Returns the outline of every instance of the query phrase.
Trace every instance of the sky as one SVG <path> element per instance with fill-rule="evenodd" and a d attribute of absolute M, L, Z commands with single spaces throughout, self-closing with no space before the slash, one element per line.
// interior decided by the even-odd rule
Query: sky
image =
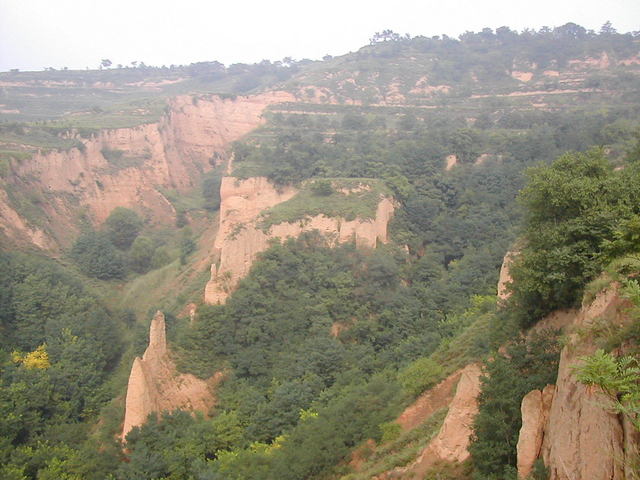
<path fill-rule="evenodd" d="M 485 27 L 496 28 L 506 25 L 515 30 L 562 25 L 570 21 L 596 31 L 608 20 L 619 32 L 640 31 L 640 0 L 527 0 L 385 0 L 322 0 L 318 2 L 277 0 L 0 0 L 0 72 L 16 68 L 23 70 L 41 70 L 48 67 L 78 69 L 97 68 L 102 58 L 110 59 L 114 66 L 139 61 L 156 66 L 217 60 L 225 64 L 258 62 L 264 59 L 275 61 L 286 57 L 318 59 L 328 54 L 335 56 L 354 51 L 367 44 L 374 33 L 388 28 L 402 34 L 431 36 L 445 34 L 456 37 L 466 31 L 478 31 Z"/>

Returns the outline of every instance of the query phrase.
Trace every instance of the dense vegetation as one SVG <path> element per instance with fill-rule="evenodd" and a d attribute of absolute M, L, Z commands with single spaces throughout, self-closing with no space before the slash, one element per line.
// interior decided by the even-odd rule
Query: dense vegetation
<path fill-rule="evenodd" d="M 83 286 L 79 278 L 72 276 L 50 261 L 28 256 L 0 254 L 0 430 L 0 478 L 16 480 L 30 478 L 102 478 L 98 472 L 106 453 L 99 453 L 98 446 L 89 436 L 89 425 L 97 420 L 97 414 L 114 393 L 105 382 L 116 366 L 122 352 L 123 343 L 119 333 L 124 325 L 117 312 L 110 312 Z"/>
<path fill-rule="evenodd" d="M 232 374 L 220 392 L 219 412 L 234 419 L 238 435 L 229 454 L 214 453 L 212 459 L 199 467 L 227 478 L 308 478 L 334 470 L 348 450 L 366 438 L 382 439 L 388 422 L 403 403 L 398 391 L 404 391 L 406 396 L 416 395 L 446 374 L 434 359 L 438 358 L 437 344 L 474 322 L 483 307 L 471 314 L 461 312 L 460 294 L 469 298 L 478 284 L 456 284 L 455 265 L 466 260 L 465 274 L 484 271 L 469 253 L 457 262 L 445 263 L 444 258 L 425 254 L 417 261 L 391 247 L 368 252 L 358 251 L 347 245 L 330 251 L 319 236 L 310 234 L 267 250 L 225 306 L 212 307 L 202 312 L 195 329 L 187 330 L 182 341 L 185 367 L 204 376 L 225 368 Z M 487 365 L 472 449 L 476 479 L 511 478 L 515 469 L 515 446 L 520 425 L 520 402 L 525 393 L 555 380 L 559 349 L 555 332 L 548 332 L 542 337 L 514 342 L 504 355 L 495 353 Z M 526 199 L 543 196 L 550 185 L 534 178 L 562 170 L 564 177 L 552 186 L 559 194 L 569 187 L 585 162 L 596 162 L 623 182 L 638 180 L 633 162 L 615 172 L 599 150 L 580 154 L 564 155 L 551 165 L 532 170 L 531 180 L 521 196 L 529 219 L 535 212 Z M 487 312 L 492 327 L 473 339 L 484 347 L 479 355 L 516 334 L 516 322 L 528 315 L 525 307 L 514 301 L 506 310 Z M 343 414 L 333 411 L 334 404 L 357 401 L 352 395 L 367 395 L 354 385 L 366 386 L 375 380 L 381 395 L 367 401 L 373 406 L 392 390 L 394 402 L 384 399 L 387 411 L 353 409 L 348 422 L 360 424 L 359 430 L 343 429 Z M 635 189 L 629 188 L 616 201 L 611 215 L 625 226 L 626 205 L 634 204 Z M 546 229 L 525 230 L 529 242 L 545 236 Z M 526 259 L 532 254 L 550 257 L 556 252 L 524 249 L 521 255 Z M 538 207 L 549 216 L 554 202 Z M 485 286 L 492 289 L 495 277 L 486 276 Z M 324 428 L 332 433 L 330 444 L 325 443 Z M 523 272 L 523 286 L 535 276 Z M 561 281 L 563 275 L 553 274 L 548 281 Z M 575 238 L 566 244 L 572 248 L 581 241 Z M 589 216 L 577 213 L 575 217 L 583 220 Z M 130 448 L 136 449 L 134 435 Z M 600 234 L 600 244 L 607 239 Z"/>
<path fill-rule="evenodd" d="M 334 469 L 350 449 L 366 438 L 381 438 L 385 424 L 395 416 L 408 396 L 416 392 L 408 371 L 397 375 L 397 369 L 436 349 L 442 339 L 451 335 L 451 331 L 465 326 L 470 316 L 451 317 L 447 323 L 422 302 L 422 293 L 430 285 L 439 288 L 429 280 L 407 282 L 411 270 L 406 254 L 394 248 L 380 248 L 374 251 L 360 251 L 349 245 L 330 250 L 321 236 L 311 233 L 267 250 L 226 305 L 202 309 L 194 329 L 186 329 L 180 342 L 184 367 L 206 377 L 216 370 L 228 368 L 229 376 L 219 393 L 218 417 L 234 432 L 233 440 L 218 449 L 212 444 L 209 454 L 199 454 L 200 462 L 190 463 L 190 474 L 207 471 L 216 478 L 310 478 Z M 121 477 L 130 479 L 131 471 L 149 471 L 153 466 L 164 465 L 161 475 L 170 475 L 175 465 L 185 465 L 179 458 L 168 459 L 176 450 L 155 437 L 156 449 L 164 459 L 160 463 L 152 456 L 133 454 Z M 158 429 L 153 423 L 131 433 L 128 445 L 133 452 L 149 448 L 147 428 Z M 197 428 L 214 429 L 210 421 L 200 420 Z M 444 285 L 453 287 L 456 279 L 453 275 Z M 419 364 L 413 368 L 426 372 L 428 367 Z M 487 352 L 488 343 L 486 339 L 480 351 Z M 468 290 L 460 285 L 452 291 Z M 168 433 L 167 440 L 176 434 Z"/>
<path fill-rule="evenodd" d="M 640 238 L 637 227 L 640 212 L 638 156 L 639 143 L 627 156 L 624 168 L 615 170 L 600 148 L 581 153 L 567 153 L 548 166 L 539 166 L 529 171 L 529 181 L 519 196 L 525 209 L 524 245 L 512 267 L 512 294 L 506 309 L 495 318 L 507 322 L 512 318 L 522 329 L 530 327 L 545 314 L 555 309 L 579 306 L 588 283 L 596 278 L 612 260 L 631 255 L 633 259 L 640 251 Z M 516 462 L 515 448 L 521 423 L 520 406 L 523 396 L 530 391 L 555 382 L 559 350 L 553 332 L 546 332 L 546 337 L 531 338 L 525 345 L 522 340 L 511 345 L 505 355 L 497 354 L 487 365 L 480 402 L 480 411 L 475 422 L 475 438 L 471 450 L 474 460 L 475 476 L 478 480 L 514 478 Z M 634 266 L 625 261 L 622 268 L 626 274 L 636 275 L 640 265 L 636 260 Z M 618 342 L 640 340 L 633 326 Z M 596 384 L 604 378 L 602 369 L 592 376 L 584 375 L 585 381 Z M 609 366 L 616 370 L 615 362 L 609 361 Z M 624 286 L 628 280 L 623 276 L 620 280 Z"/>
<path fill-rule="evenodd" d="M 543 27 L 539 30 L 526 30 L 520 33 L 503 26 L 495 30 L 486 28 L 479 32 L 466 32 L 455 39 L 446 35 L 406 37 L 387 33 L 373 38 L 370 46 L 364 47 L 354 54 L 336 58 L 320 65 L 311 65 L 287 83 L 292 86 L 311 85 L 328 89 L 323 101 L 329 102 L 329 95 L 343 105 L 358 102 L 368 105 L 397 101 L 398 95 L 402 95 L 412 105 L 445 106 L 467 110 L 474 107 L 473 94 L 486 93 L 499 94 L 511 91 L 519 86 L 511 75 L 515 71 L 531 71 L 542 90 L 567 89 L 558 78 L 545 77 L 544 70 L 564 70 L 571 67 L 571 60 L 590 58 L 600 59 L 604 53 L 611 62 L 636 55 L 638 50 L 638 33 L 619 34 L 608 24 L 604 24 L 600 32 L 589 31 L 573 22 L 554 28 Z M 584 86 L 591 88 L 618 89 L 637 93 L 637 81 L 622 68 L 607 72 L 587 71 Z M 447 86 L 443 89 L 425 93 L 418 87 L 426 76 L 431 86 Z M 493 99 L 494 106 L 500 106 L 506 99 Z M 611 104 L 618 101 L 612 98 Z"/>
<path fill-rule="evenodd" d="M 140 235 L 144 225 L 143 221 L 138 214 L 131 210 L 123 207 L 116 207 L 106 220 L 102 229 L 97 231 L 87 228 L 75 241 L 70 251 L 70 257 L 85 275 L 103 280 L 123 279 L 128 272 L 144 273 L 153 268 L 158 268 L 170 261 L 170 255 L 162 240 L 154 237 Z M 189 233 L 185 230 L 181 243 L 181 255 L 185 257 L 193 251 L 194 245 Z"/>
<path fill-rule="evenodd" d="M 624 244 L 621 240 L 637 225 L 640 212 L 640 159 L 631 154 L 624 169 L 615 170 L 600 148 L 581 154 L 570 153 L 561 157 L 549 168 L 531 169 L 529 183 L 520 196 L 526 208 L 526 244 L 513 270 L 514 286 L 513 302 L 521 312 L 520 321 L 523 327 L 530 326 L 544 315 L 555 309 L 574 306 L 581 301 L 584 286 L 596 277 L 613 258 L 635 248 L 635 244 Z"/>

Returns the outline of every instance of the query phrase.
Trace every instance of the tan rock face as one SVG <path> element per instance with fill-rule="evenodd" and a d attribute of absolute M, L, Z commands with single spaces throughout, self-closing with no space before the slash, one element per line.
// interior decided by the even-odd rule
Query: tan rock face
<path fill-rule="evenodd" d="M 416 83 L 410 91 L 411 94 L 418 95 L 432 96 L 437 93 L 442 93 L 447 94 L 451 89 L 451 87 L 447 85 L 430 85 L 429 80 L 427 76 L 422 76 Z"/>
<path fill-rule="evenodd" d="M 117 206 L 132 207 L 143 212 L 154 222 L 172 223 L 175 214 L 174 209 L 162 193 L 162 189 L 174 189 L 184 191 L 199 184 L 202 173 L 211 168 L 211 163 L 224 161 L 228 144 L 248 133 L 262 122 L 261 114 L 265 107 L 273 103 L 292 100 L 294 96 L 281 92 L 272 92 L 268 94 L 227 99 L 211 96 L 196 99 L 190 96 L 180 96 L 168 101 L 168 112 L 159 122 L 136 127 L 102 131 L 89 140 L 83 140 L 83 148 L 36 155 L 29 160 L 12 164 L 13 173 L 6 181 L 22 191 L 33 191 L 48 199 L 42 208 L 47 220 L 45 228 L 31 227 L 24 218 L 16 219 L 17 213 L 6 194 L 0 195 L 0 228 L 7 237 L 18 242 L 31 242 L 42 249 L 68 244 L 74 235 L 73 219 L 85 208 L 96 225 L 102 223 L 112 210 Z M 108 160 L 110 151 L 118 158 Z"/>
<path fill-rule="evenodd" d="M 595 346 L 589 342 L 577 342 L 562 349 L 555 395 L 550 413 L 548 429 L 545 433 L 543 448 L 543 458 L 550 472 L 550 480 L 570 480 L 576 478 L 599 480 L 614 480 L 624 478 L 621 460 L 624 456 L 623 437 L 622 426 L 618 417 L 603 407 L 603 398 L 595 391 L 578 382 L 571 367 L 579 363 L 579 358 L 595 352 Z M 606 292 L 590 306 L 578 314 L 576 325 L 588 324 L 611 308 L 616 301 L 615 295 L 610 292 Z"/>
<path fill-rule="evenodd" d="M 436 411 L 449 405 L 454 397 L 455 391 L 461 376 L 465 369 L 462 369 L 455 372 L 432 388 L 424 392 L 413 404 L 406 408 L 396 421 L 405 430 L 409 430 L 415 428 L 426 420 Z"/>
<path fill-rule="evenodd" d="M 446 163 L 445 170 L 448 171 L 452 169 L 458 162 L 458 157 L 454 154 L 449 154 L 445 159 Z"/>
<path fill-rule="evenodd" d="M 520 478 L 526 478 L 532 471 L 534 462 L 539 456 L 541 450 L 545 428 L 547 427 L 547 422 L 551 405 L 555 391 L 555 385 L 549 385 L 542 391 L 538 390 L 534 390 L 530 392 L 523 398 L 521 407 L 522 419 L 522 426 L 520 430 L 517 446 L 517 462 L 518 474 Z"/>
<path fill-rule="evenodd" d="M 223 377 L 220 371 L 208 381 L 201 380 L 190 374 L 178 374 L 175 365 L 170 358 L 166 343 L 164 315 L 158 311 L 151 322 L 149 344 L 142 358 L 136 356 L 132 366 L 127 389 L 125 417 L 122 434 L 123 440 L 133 427 L 143 425 L 149 414 L 178 409 L 190 411 L 199 411 L 207 414 L 216 402 L 212 390 Z"/>
<path fill-rule="evenodd" d="M 548 431 L 545 436 L 543 451 L 543 458 L 550 471 L 550 479 L 555 480 L 569 480 L 575 478 L 587 478 L 595 480 L 616 479 L 623 479 L 623 469 L 620 461 L 623 457 L 623 432 L 617 416 L 603 409 L 601 403 L 603 399 L 583 385 L 579 384 L 571 372 L 569 366 L 576 363 L 577 359 L 567 351 L 562 352 L 557 387 L 557 394 L 552 406 Z"/>
<path fill-rule="evenodd" d="M 470 457 L 468 449 L 472 432 L 473 421 L 478 411 L 478 398 L 481 386 L 480 378 L 482 373 L 479 365 L 471 364 L 455 374 L 460 376 L 453 399 L 449 405 L 448 413 L 438 433 L 419 455 L 415 462 L 406 467 L 397 468 L 377 478 L 383 479 L 400 478 L 422 478 L 426 472 L 438 462 L 463 462 Z"/>
<path fill-rule="evenodd" d="M 625 433 L 625 428 L 619 417 L 607 410 L 605 400 L 597 389 L 589 388 L 577 381 L 572 367 L 580 363 L 580 358 L 595 351 L 596 347 L 590 336 L 573 333 L 561 353 L 558 375 L 554 394 L 549 386 L 542 392 L 531 392 L 524 398 L 522 406 L 523 424 L 518 445 L 518 470 L 522 477 L 530 470 L 534 460 L 541 457 L 549 470 L 551 480 L 570 480 L 579 479 L 602 480 L 615 480 L 625 478 L 623 461 L 626 454 L 635 448 L 637 439 Z M 615 289 L 609 289 L 599 294 L 591 304 L 585 305 L 579 311 L 561 312 L 564 319 L 571 316 L 571 324 L 569 328 L 585 330 L 596 321 L 617 324 L 623 320 L 624 312 Z M 551 397 L 550 408 L 546 407 Z"/>
<path fill-rule="evenodd" d="M 465 368 L 461 375 L 454 398 L 449 407 L 449 411 L 439 432 L 429 446 L 438 459 L 451 462 L 461 462 L 469 458 L 468 448 L 472 431 L 473 422 L 478 410 L 478 404 L 477 399 L 480 392 L 480 382 L 481 370 L 478 365 L 472 364 Z"/>
<path fill-rule="evenodd" d="M 509 251 L 505 256 L 500 270 L 498 286 L 497 285 L 498 301 L 503 302 L 507 300 L 510 295 L 507 286 L 512 282 L 512 278 L 509 270 L 514 258 L 518 253 Z"/>
<path fill-rule="evenodd" d="M 264 177 L 258 177 L 241 180 L 231 177 L 224 177 L 221 184 L 220 225 L 215 243 L 219 256 L 219 261 L 211 267 L 212 276 L 205 289 L 205 302 L 212 304 L 223 303 L 241 278 L 247 275 L 257 255 L 268 248 L 270 239 L 296 238 L 303 232 L 317 230 L 337 243 L 346 242 L 355 239 L 356 245 L 374 248 L 378 241 L 387 242 L 387 225 L 394 211 L 393 202 L 387 198 L 382 198 L 378 205 L 375 218 L 371 220 L 356 219 L 351 221 L 319 215 L 296 223 L 285 223 L 274 225 L 266 233 L 257 227 L 258 217 L 262 211 L 292 198 L 297 192 L 294 188 L 288 187 L 278 190 Z"/>
<path fill-rule="evenodd" d="M 533 77 L 533 72 L 523 71 L 512 71 L 511 75 L 512 77 L 513 78 L 525 83 L 530 81 Z"/>

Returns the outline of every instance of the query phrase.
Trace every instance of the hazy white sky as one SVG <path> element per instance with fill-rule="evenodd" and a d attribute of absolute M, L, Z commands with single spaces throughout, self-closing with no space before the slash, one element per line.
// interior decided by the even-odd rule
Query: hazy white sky
<path fill-rule="evenodd" d="M 198 61 L 217 60 L 228 65 L 241 62 L 252 63 L 263 59 L 278 60 L 286 57 L 319 59 L 325 54 L 340 55 L 364 46 L 374 32 L 389 28 L 399 33 L 429 36 L 443 34 L 456 36 L 467 30 L 477 31 L 485 27 L 496 28 L 505 25 L 517 30 L 561 25 L 570 21 L 597 30 L 609 19 L 620 32 L 640 30 L 640 0 L 437 0 L 322 0 L 315 2 L 283 0 L 0 0 L 0 72 L 15 68 L 23 70 L 40 70 L 46 67 L 96 68 L 102 58 L 111 59 L 114 64 L 127 64 L 135 60 L 151 65 L 185 64 Z"/>

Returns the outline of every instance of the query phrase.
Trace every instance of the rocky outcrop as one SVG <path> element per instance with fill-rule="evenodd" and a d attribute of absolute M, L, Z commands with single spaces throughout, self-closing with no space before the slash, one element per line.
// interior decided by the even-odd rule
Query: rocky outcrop
<path fill-rule="evenodd" d="M 445 161 L 446 162 L 445 169 L 446 171 L 450 171 L 456 164 L 457 166 L 458 160 L 457 155 L 453 154 L 450 154 L 446 156 Z"/>
<path fill-rule="evenodd" d="M 190 374 L 178 374 L 175 365 L 170 357 L 166 342 L 165 327 L 165 318 L 161 312 L 157 312 L 150 325 L 149 344 L 142 358 L 136 357 L 133 363 L 127 388 L 125 417 L 122 433 L 123 440 L 132 428 L 143 424 L 150 413 L 157 413 L 178 409 L 190 411 L 199 411 L 207 414 L 216 402 L 212 390 L 223 377 L 220 371 L 208 381 L 201 380 Z"/>
<path fill-rule="evenodd" d="M 580 357 L 593 353 L 597 348 L 589 337 L 580 338 L 576 332 L 570 336 L 571 343 L 564 347 L 561 353 L 556 389 L 550 412 L 548 428 L 546 432 L 542 450 L 542 457 L 549 471 L 551 480 L 572 480 L 578 478 L 587 478 L 593 480 L 615 480 L 624 478 L 624 469 L 622 463 L 624 456 L 624 446 L 623 429 L 619 417 L 604 407 L 604 400 L 595 389 L 582 385 L 576 378 L 572 367 L 580 363 Z M 615 323 L 620 320 L 618 308 L 620 301 L 614 288 L 600 293 L 592 303 L 577 312 L 573 326 L 579 328 L 587 328 L 597 320 Z"/>
<path fill-rule="evenodd" d="M 534 74 L 533 72 L 523 71 L 515 71 L 515 70 L 511 72 L 511 77 L 521 82 L 525 83 L 529 82 L 533 78 Z"/>
<path fill-rule="evenodd" d="M 329 238 L 338 243 L 354 240 L 357 246 L 375 247 L 378 241 L 387 242 L 387 225 L 394 211 L 393 201 L 383 196 L 379 201 L 374 219 L 356 219 L 349 221 L 337 217 L 332 218 L 321 215 L 311 217 L 295 223 L 282 223 L 273 225 L 265 232 L 258 226 L 260 213 L 269 208 L 293 198 L 298 191 L 291 187 L 275 188 L 265 177 L 256 177 L 242 180 L 231 177 L 226 177 L 222 179 L 221 190 L 220 225 L 215 243 L 218 254 L 218 261 L 211 266 L 211 278 L 205 289 L 205 302 L 212 304 L 224 303 L 227 297 L 237 284 L 249 271 L 257 255 L 268 248 L 270 239 L 282 239 L 299 236 L 303 232 L 317 230 Z"/>
<path fill-rule="evenodd" d="M 452 401 L 461 376 L 465 369 L 460 369 L 449 376 L 433 387 L 421 394 L 413 404 L 406 408 L 396 421 L 405 430 L 410 430 L 421 424 L 438 410 L 448 406 Z"/>
<path fill-rule="evenodd" d="M 261 114 L 268 105 L 293 99 L 292 95 L 282 92 L 272 92 L 267 94 L 233 98 L 179 96 L 168 101 L 167 112 L 158 122 L 133 127 L 101 131 L 88 140 L 79 140 L 81 147 L 65 151 L 42 152 L 25 161 L 11 163 L 11 173 L 2 181 L 7 190 L 26 192 L 31 196 L 43 199 L 38 206 L 43 214 L 37 227 L 29 225 L 30 221 L 17 213 L 19 209 L 6 194 L 0 196 L 0 229 L 6 237 L 18 243 L 30 243 L 42 248 L 65 245 L 75 236 L 74 219 L 84 211 L 95 224 L 100 224 L 116 206 L 136 208 L 152 221 L 170 223 L 176 214 L 163 192 L 167 190 L 185 191 L 199 184 L 202 173 L 224 160 L 229 143 L 242 137 L 263 122 Z M 22 217 L 17 222 L 15 215 Z"/>
<path fill-rule="evenodd" d="M 539 457 L 543 441 L 545 428 L 547 428 L 547 423 L 552 402 L 555 391 L 555 385 L 548 385 L 542 391 L 538 390 L 534 390 L 530 392 L 523 398 L 521 407 L 522 421 L 522 426 L 520 430 L 517 446 L 517 464 L 518 474 L 520 478 L 526 478 L 532 471 L 535 460 Z"/>
<path fill-rule="evenodd" d="M 476 364 L 471 364 L 465 368 L 461 374 L 454 398 L 449 406 L 448 413 L 440 430 L 421 457 L 430 460 L 422 462 L 423 467 L 433 461 L 432 459 L 453 462 L 461 462 L 469 458 L 468 448 L 472 431 L 473 422 L 478 410 L 478 397 L 481 385 L 480 379 L 481 375 L 481 368 Z"/>
<path fill-rule="evenodd" d="M 480 378 L 482 373 L 479 364 L 470 364 L 460 372 L 453 375 L 459 375 L 459 380 L 445 419 L 438 433 L 420 453 L 415 462 L 406 467 L 397 468 L 377 478 L 383 479 L 392 478 L 422 478 L 426 472 L 438 462 L 463 462 L 470 457 L 468 449 L 470 443 L 473 422 L 478 410 L 478 397 L 480 393 L 481 383 Z"/>
<path fill-rule="evenodd" d="M 525 397 L 522 404 L 523 424 L 518 445 L 518 468 L 522 478 L 528 471 L 536 458 L 542 458 L 550 473 L 550 480 L 570 480 L 579 479 L 602 480 L 621 480 L 625 478 L 624 460 L 626 455 L 635 450 L 637 443 L 637 434 L 615 414 L 606 408 L 606 400 L 598 388 L 588 387 L 578 381 L 573 368 L 580 363 L 580 358 L 593 353 L 597 348 L 591 335 L 586 332 L 597 322 L 618 326 L 625 321 L 623 303 L 614 287 L 598 293 L 594 301 L 576 311 L 563 313 L 564 317 L 572 316 L 567 345 L 562 349 L 557 380 L 553 395 L 546 389 L 542 392 L 532 392 Z M 546 418 L 546 414 L 549 395 L 553 397 Z M 542 435 L 542 445 L 538 446 Z"/>
<path fill-rule="evenodd" d="M 500 271 L 498 284 L 497 289 L 498 302 L 502 303 L 506 301 L 510 295 L 510 291 L 508 289 L 509 284 L 512 282 L 512 278 L 510 274 L 510 266 L 513 262 L 514 258 L 517 254 L 517 252 L 512 252 L 510 251 L 505 254 L 502 265 Z"/>

